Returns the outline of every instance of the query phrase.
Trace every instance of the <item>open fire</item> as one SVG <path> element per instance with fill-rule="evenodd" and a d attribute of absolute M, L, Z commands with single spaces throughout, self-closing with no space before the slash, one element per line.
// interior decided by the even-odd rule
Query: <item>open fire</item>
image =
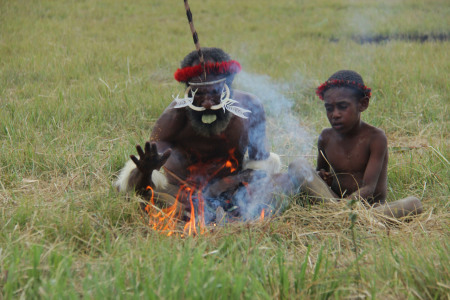
<path fill-rule="evenodd" d="M 214 216 L 212 223 L 208 222 L 210 218 L 205 219 L 205 202 L 208 201 L 203 195 L 203 191 L 208 184 L 219 174 L 233 174 L 238 170 L 239 164 L 234 155 L 235 149 L 231 149 L 227 160 L 218 161 L 214 164 L 209 163 L 197 163 L 188 167 L 189 175 L 187 179 L 181 184 L 173 204 L 169 205 L 164 208 L 159 208 L 156 193 L 149 185 L 147 189 L 151 194 L 150 200 L 144 209 L 148 215 L 148 224 L 153 229 L 169 236 L 176 234 L 182 236 L 189 236 L 207 233 L 207 225 L 216 226 L 214 219 L 217 223 Z M 227 204 L 231 203 L 231 199 L 222 199 L 223 204 Z M 264 210 L 260 214 L 260 219 L 264 220 Z M 218 166 L 213 170 L 207 167 L 212 165 Z M 248 183 L 244 182 L 243 185 L 248 188 Z"/>

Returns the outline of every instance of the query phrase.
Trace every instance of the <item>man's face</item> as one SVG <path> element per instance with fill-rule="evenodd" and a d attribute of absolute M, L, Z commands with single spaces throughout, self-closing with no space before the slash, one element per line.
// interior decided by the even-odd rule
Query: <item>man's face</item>
<path fill-rule="evenodd" d="M 331 88 L 324 93 L 324 104 L 328 119 L 333 129 L 341 133 L 348 133 L 360 123 L 360 113 L 364 110 L 361 105 L 352 89 L 345 87 L 334 87 L 336 88 Z"/>
<path fill-rule="evenodd" d="M 193 102 L 194 106 L 203 107 L 207 110 L 211 109 L 211 107 L 220 103 L 222 91 L 224 90 L 224 80 L 222 82 L 210 85 L 191 86 L 191 91 L 196 91 Z"/>
<path fill-rule="evenodd" d="M 213 84 L 207 84 L 210 82 L 222 79 L 223 77 L 211 75 L 207 75 L 206 81 L 203 76 L 191 80 L 190 83 L 198 83 L 205 82 L 206 84 L 197 85 L 191 84 L 191 92 L 195 92 L 193 103 L 194 106 L 205 108 L 203 111 L 195 111 L 188 108 L 188 115 L 191 120 L 193 126 L 198 133 L 207 136 L 218 134 L 226 128 L 232 115 L 227 111 L 224 111 L 223 108 L 212 110 L 212 106 L 220 104 L 222 93 L 224 90 L 225 81 L 221 81 Z"/>

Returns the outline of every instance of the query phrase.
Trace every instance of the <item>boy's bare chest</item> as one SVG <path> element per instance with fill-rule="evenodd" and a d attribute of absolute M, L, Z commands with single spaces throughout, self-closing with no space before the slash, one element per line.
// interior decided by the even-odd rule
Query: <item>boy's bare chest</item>
<path fill-rule="evenodd" d="M 325 149 L 325 154 L 327 159 L 335 171 L 336 172 L 364 172 L 368 162 L 370 155 L 370 150 L 368 142 L 364 139 L 365 140 L 356 140 L 344 142 L 340 141 L 330 141 L 327 145 Z"/>

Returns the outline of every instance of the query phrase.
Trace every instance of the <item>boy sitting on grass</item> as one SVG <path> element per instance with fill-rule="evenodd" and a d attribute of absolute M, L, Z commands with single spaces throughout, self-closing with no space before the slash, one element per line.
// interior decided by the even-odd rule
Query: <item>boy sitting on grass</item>
<path fill-rule="evenodd" d="M 387 189 L 387 172 L 388 158 L 387 139 L 385 133 L 380 129 L 361 121 L 361 113 L 368 108 L 371 94 L 371 89 L 365 86 L 362 78 L 358 73 L 348 70 L 342 70 L 335 73 L 324 83 L 317 88 L 316 93 L 324 103 L 327 115 L 331 128 L 324 129 L 318 138 L 318 149 L 317 168 L 318 174 L 327 185 L 320 183 L 317 177 L 313 180 L 305 183 L 304 187 L 314 195 L 323 199 L 330 198 L 363 199 L 381 213 L 390 217 L 400 218 L 409 215 L 420 214 L 423 209 L 420 200 L 415 197 L 410 197 L 393 202 L 386 203 Z M 303 162 L 295 162 L 289 167 L 294 171 L 294 166 Z"/>

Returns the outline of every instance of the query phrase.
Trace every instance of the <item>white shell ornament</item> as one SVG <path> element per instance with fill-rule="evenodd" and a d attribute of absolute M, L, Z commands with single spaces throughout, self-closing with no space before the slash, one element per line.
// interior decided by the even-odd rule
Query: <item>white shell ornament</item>
<path fill-rule="evenodd" d="M 191 89 L 190 85 L 186 90 L 185 93 L 185 97 L 181 99 L 177 97 L 174 97 L 176 104 L 174 107 L 175 108 L 179 108 L 188 107 L 196 111 L 202 111 L 207 110 L 203 107 L 198 107 L 193 105 L 193 101 L 196 91 L 197 93 L 197 88 L 194 92 L 194 90 L 192 90 L 192 97 L 189 97 L 188 94 Z"/>
<path fill-rule="evenodd" d="M 218 105 L 211 106 L 211 110 L 217 110 L 222 108 L 224 111 L 228 111 L 233 114 L 241 118 L 247 119 L 248 117 L 244 113 L 251 113 L 251 111 L 238 106 L 234 106 L 238 101 L 228 98 L 230 97 L 230 91 L 228 86 L 224 83 L 224 89 L 221 95 L 221 101 Z M 181 99 L 177 97 L 174 97 L 176 104 L 173 108 L 179 108 L 188 107 L 196 111 L 202 111 L 207 110 L 203 107 L 200 107 L 193 105 L 193 101 L 195 94 L 197 90 L 192 90 L 192 97 L 189 97 L 188 94 L 191 89 L 190 85 L 186 90 L 184 98 Z"/>

